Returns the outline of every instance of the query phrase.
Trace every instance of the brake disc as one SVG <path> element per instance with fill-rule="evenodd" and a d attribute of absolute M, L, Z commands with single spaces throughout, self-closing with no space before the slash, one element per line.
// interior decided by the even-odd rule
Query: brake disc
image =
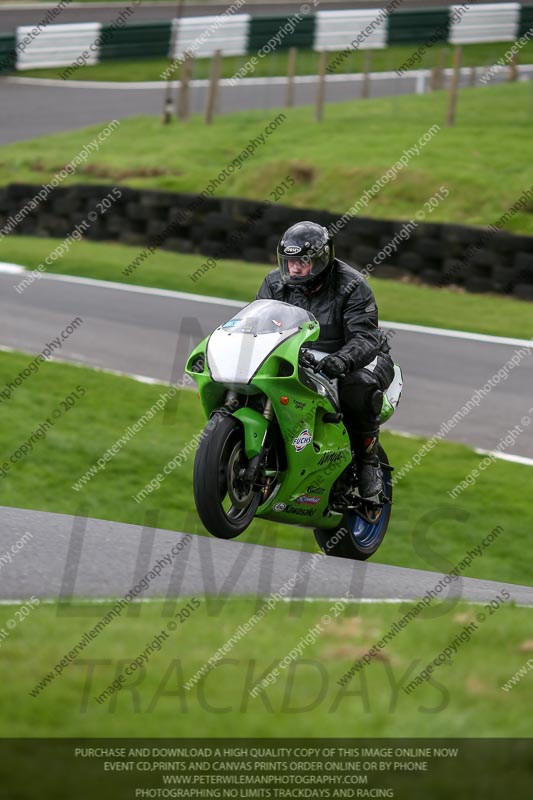
<path fill-rule="evenodd" d="M 227 487 L 228 495 L 233 506 L 240 508 L 244 508 L 249 505 L 253 497 L 253 486 L 250 484 L 246 485 L 239 479 L 239 475 L 243 469 L 241 462 L 242 454 L 242 442 L 237 442 L 230 455 L 228 463 L 227 478 Z"/>

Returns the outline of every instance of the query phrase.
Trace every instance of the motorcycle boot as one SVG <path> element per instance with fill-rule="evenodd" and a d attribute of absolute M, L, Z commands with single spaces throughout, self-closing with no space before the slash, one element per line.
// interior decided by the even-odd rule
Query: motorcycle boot
<path fill-rule="evenodd" d="M 383 475 L 378 452 L 378 434 L 370 436 L 361 436 L 355 437 L 352 446 L 358 479 L 358 486 L 359 494 L 363 500 L 372 503 L 378 504 L 382 502 L 383 487 Z"/>

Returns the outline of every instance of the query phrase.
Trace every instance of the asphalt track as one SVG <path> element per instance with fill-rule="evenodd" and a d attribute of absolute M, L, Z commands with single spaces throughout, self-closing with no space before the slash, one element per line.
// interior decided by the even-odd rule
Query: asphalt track
<path fill-rule="evenodd" d="M 60 24 L 80 22 L 112 22 L 122 10 L 130 5 L 127 0 L 121 3 L 105 4 L 75 4 L 64 8 L 59 16 L 54 20 L 54 24 Z M 47 8 L 53 8 L 56 4 L 25 4 L 18 5 L 3 3 L 0 9 L 0 32 L 11 32 L 19 25 L 36 24 L 45 17 Z M 151 21 L 163 21 L 171 19 L 176 16 L 176 2 L 156 4 L 148 3 L 138 7 L 130 20 L 130 24 Z M 236 13 L 249 13 L 253 15 L 288 15 L 299 10 L 303 3 L 281 1 L 277 2 L 248 2 Z M 348 0 L 344 3 L 333 0 L 321 0 L 317 5 L 317 10 L 382 8 L 387 4 L 382 0 Z M 215 15 L 223 13 L 232 3 L 226 2 L 203 4 L 185 3 L 183 12 L 184 16 L 196 16 Z M 440 8 L 447 4 L 441 0 L 402 0 L 401 9 L 432 8 Z M 532 4 L 533 0 L 522 0 L 523 6 Z M 502 0 L 483 0 L 483 2 L 496 3 Z"/>
<path fill-rule="evenodd" d="M 160 116 L 163 110 L 165 94 L 165 82 L 124 83 L 81 82 L 30 78 L 21 76 L 0 78 L 0 145 L 106 122 L 112 119 L 123 119 L 141 115 Z M 286 78 L 246 78 L 233 87 L 227 79 L 220 82 L 219 114 L 254 109 L 263 111 L 265 125 L 273 118 L 273 110 L 285 106 Z M 399 78 L 394 72 L 379 72 L 371 74 L 370 93 L 371 98 L 391 97 L 390 118 L 392 122 L 396 111 L 395 98 L 405 94 L 423 93 L 428 88 L 430 73 L 426 69 L 407 73 Z M 326 102 L 361 101 L 363 76 L 359 74 L 327 76 Z M 294 106 L 311 106 L 316 102 L 317 76 L 301 76 L 295 79 Z M 204 113 L 208 87 L 208 80 L 191 81 L 190 107 L 193 114 Z M 532 80 L 533 65 L 520 65 L 520 80 Z M 461 71 L 460 87 L 470 86 L 471 76 L 470 67 Z M 507 76 L 503 69 L 492 79 L 491 83 L 503 82 Z M 479 67 L 477 75 L 478 83 L 484 70 Z"/>
<path fill-rule="evenodd" d="M 355 600 L 415 600 L 434 588 L 444 578 L 444 574 L 327 557 L 319 559 L 308 553 L 199 536 L 182 541 L 182 550 L 172 560 L 170 552 L 183 535 L 170 531 L 48 513 L 0 507 L 0 553 L 4 553 L 28 530 L 34 537 L 0 571 L 0 600 L 14 600 L 31 596 L 68 600 L 72 597 L 105 598 L 124 596 L 146 575 L 158 560 L 162 565 L 161 572 L 138 597 L 173 597 L 200 594 L 205 596 L 254 595 L 265 597 L 279 591 L 293 576 L 302 575 L 302 582 L 287 590 L 286 598 L 321 598 L 341 597 L 347 593 Z M 533 606 L 533 587 L 466 578 L 460 578 L 437 592 L 438 599 L 487 602 L 504 589 L 510 593 L 510 600 L 522 605 Z"/>
<path fill-rule="evenodd" d="M 174 292 L 44 274 L 20 295 L 13 288 L 24 275 L 0 273 L 0 345 L 36 354 L 58 335 L 74 317 L 79 316 L 85 321 L 56 353 L 59 358 L 167 382 L 181 379 L 186 358 L 195 343 L 233 315 L 245 303 L 188 297 Z M 391 425 L 394 429 L 430 437 L 468 401 L 520 348 L 520 344 L 505 344 L 495 339 L 457 338 L 452 335 L 436 335 L 416 329 L 410 330 L 397 329 L 393 336 L 393 355 L 405 373 L 405 394 Z M 447 438 L 491 451 L 533 406 L 533 347 L 529 347 L 517 366 L 457 425 Z M 517 438 L 509 452 L 515 455 L 533 458 L 533 424 Z"/>
<path fill-rule="evenodd" d="M 30 139 L 35 137 L 107 122 L 112 119 L 123 119 L 139 115 L 158 116 L 162 114 L 166 89 L 164 82 L 151 82 L 130 84 L 51 81 L 27 78 L 22 76 L 0 78 L 0 145 Z M 267 110 L 284 107 L 286 91 L 286 78 L 255 79 L 249 78 L 232 87 L 227 80 L 220 81 L 219 110 L 226 113 L 249 109 L 265 110 L 265 125 L 273 115 Z M 400 78 L 392 74 L 378 73 L 372 78 L 372 97 L 396 94 L 411 94 L 416 91 L 417 77 L 410 75 Z M 327 102 L 356 99 L 360 97 L 362 76 L 333 76 L 327 79 Z M 296 78 L 294 102 L 297 106 L 313 104 L 316 94 L 316 79 L 313 75 Z M 203 113 L 207 96 L 208 80 L 191 81 L 191 114 Z"/>

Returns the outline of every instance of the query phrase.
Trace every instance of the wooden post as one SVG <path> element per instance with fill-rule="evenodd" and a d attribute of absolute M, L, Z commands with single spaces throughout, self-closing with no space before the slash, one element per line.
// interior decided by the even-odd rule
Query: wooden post
<path fill-rule="evenodd" d="M 286 97 L 286 107 L 292 107 L 294 103 L 294 80 L 296 72 L 297 48 L 291 47 L 288 54 L 287 90 Z"/>
<path fill-rule="evenodd" d="M 323 109 L 325 97 L 325 78 L 328 56 L 327 51 L 323 50 L 320 54 L 319 66 L 319 70 L 317 92 L 315 114 L 315 118 L 318 123 L 323 119 Z"/>
<path fill-rule="evenodd" d="M 455 122 L 458 88 L 460 73 L 462 54 L 462 46 L 458 45 L 455 49 L 453 67 L 453 72 L 449 90 L 447 114 L 446 117 L 446 126 L 453 126 Z"/>
<path fill-rule="evenodd" d="M 365 50 L 364 55 L 364 67 L 363 69 L 364 73 L 362 85 L 361 96 L 364 100 L 370 97 L 370 83 L 371 61 L 371 50 Z"/>
<path fill-rule="evenodd" d="M 518 64 L 517 57 L 516 53 L 513 53 L 510 60 L 509 69 L 509 74 L 508 78 L 509 82 L 517 81 L 518 77 Z"/>
<path fill-rule="evenodd" d="M 172 32 L 170 52 L 170 67 L 173 68 L 177 54 L 178 30 L 182 16 L 184 0 L 177 0 L 176 15 L 175 23 L 172 28 Z M 172 91 L 174 83 L 169 75 L 166 81 L 163 115 L 162 120 L 162 124 L 169 124 L 172 118 Z"/>
<path fill-rule="evenodd" d="M 177 96 L 176 111 L 177 118 L 184 120 L 188 119 L 190 112 L 190 81 L 192 76 L 194 56 L 191 51 L 187 51 L 181 68 L 180 80 L 180 84 Z"/>
<path fill-rule="evenodd" d="M 211 65 L 210 81 L 208 89 L 208 93 L 205 112 L 205 124 L 211 124 L 213 118 L 217 100 L 221 67 L 221 50 L 217 49 L 214 53 Z"/>
<path fill-rule="evenodd" d="M 443 88 L 444 84 L 444 69 L 446 58 L 446 48 L 441 48 L 438 53 L 438 60 L 436 65 L 433 69 L 432 73 L 431 86 L 432 90 L 439 90 Z"/>

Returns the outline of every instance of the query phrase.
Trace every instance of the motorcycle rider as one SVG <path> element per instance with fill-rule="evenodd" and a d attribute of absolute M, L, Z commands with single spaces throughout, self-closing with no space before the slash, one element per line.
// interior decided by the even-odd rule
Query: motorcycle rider
<path fill-rule="evenodd" d="M 326 228 L 314 222 L 302 221 L 292 226 L 283 234 L 277 248 L 278 267 L 265 277 L 256 299 L 275 299 L 300 307 L 313 313 L 320 325 L 320 335 L 312 348 L 326 353 L 316 368 L 331 378 L 339 378 L 339 398 L 357 469 L 359 494 L 365 501 L 378 503 L 384 482 L 378 454 L 379 422 L 384 393 L 395 375 L 387 336 L 378 326 L 378 310 L 372 290 L 361 273 L 335 256 L 333 240 Z"/>

